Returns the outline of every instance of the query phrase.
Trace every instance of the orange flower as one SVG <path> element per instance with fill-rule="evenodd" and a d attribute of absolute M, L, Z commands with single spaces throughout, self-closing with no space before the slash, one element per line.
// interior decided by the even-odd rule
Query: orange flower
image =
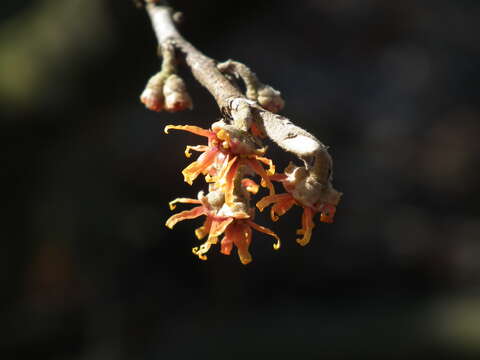
<path fill-rule="evenodd" d="M 226 227 L 224 236 L 221 242 L 221 254 L 230 255 L 233 245 L 237 247 L 238 254 L 241 262 L 245 265 L 252 261 L 252 257 L 248 250 L 252 239 L 252 229 L 268 234 L 276 239 L 276 243 L 274 243 L 273 248 L 277 251 L 280 247 L 280 239 L 274 232 L 267 228 L 259 225 L 248 219 L 235 220 Z"/>
<path fill-rule="evenodd" d="M 261 157 L 257 155 L 235 155 L 230 160 L 230 155 L 226 155 L 229 162 L 225 161 L 226 166 L 224 166 L 216 177 L 213 177 L 213 181 L 221 188 L 225 191 L 225 200 L 227 204 L 231 204 L 233 200 L 234 187 L 235 185 L 234 181 L 240 167 L 245 166 L 261 177 L 261 185 L 264 187 L 268 187 L 270 195 L 274 195 L 275 191 L 272 183 L 269 178 L 275 171 L 272 161 L 264 157 Z M 260 162 L 269 165 L 269 169 L 266 171 L 260 164 Z"/>
<path fill-rule="evenodd" d="M 282 194 L 278 194 L 271 196 L 267 196 L 261 199 L 256 205 L 261 212 L 267 207 L 272 204 L 274 204 L 270 211 L 272 221 L 277 221 L 279 217 L 285 214 L 293 205 L 297 203 L 291 194 L 287 193 Z M 296 234 L 303 235 L 302 239 L 297 239 L 297 242 L 302 245 L 306 245 L 310 240 L 312 230 L 314 226 L 312 219 L 310 208 L 304 208 L 304 212 L 302 218 L 302 229 L 298 230 Z"/>
<path fill-rule="evenodd" d="M 201 174 L 205 175 L 207 182 L 214 183 L 216 188 L 222 189 L 226 195 L 226 201 L 228 205 L 232 203 L 236 176 L 242 166 L 248 168 L 261 177 L 261 185 L 268 188 L 271 196 L 275 193 L 273 185 L 269 177 L 275 173 L 275 167 L 270 159 L 263 157 L 264 149 L 255 149 L 251 145 L 232 135 L 220 125 L 215 126 L 215 123 L 211 130 L 207 130 L 194 126 L 185 125 L 181 126 L 168 125 L 164 128 L 166 133 L 171 129 L 184 130 L 208 138 L 208 145 L 187 146 L 185 152 L 186 157 L 191 157 L 190 150 L 203 152 L 198 159 L 185 168 L 182 173 L 186 182 L 191 185 L 196 178 Z M 261 163 L 269 166 L 268 170 L 265 170 Z"/>
<path fill-rule="evenodd" d="M 208 146 L 203 145 L 195 146 L 187 146 L 185 152 L 186 158 L 191 156 L 190 150 L 201 152 L 203 152 L 199 158 L 182 171 L 185 182 L 192 186 L 194 180 L 201 174 L 208 174 L 211 167 L 217 159 L 222 153 L 219 147 L 218 139 L 214 131 L 199 128 L 201 127 L 187 125 L 181 126 L 167 125 L 164 130 L 167 134 L 169 129 L 185 130 L 198 135 L 203 136 L 208 138 Z"/>
<path fill-rule="evenodd" d="M 287 193 L 266 196 L 259 201 L 256 205 L 260 211 L 273 204 L 270 210 L 270 214 L 273 221 L 277 221 L 279 217 L 283 215 L 295 204 L 303 208 L 302 221 L 302 228 L 297 230 L 297 235 L 302 235 L 302 237 L 296 240 L 300 245 L 305 246 L 310 242 L 312 231 L 315 226 L 313 219 L 314 214 L 320 211 L 320 222 L 333 223 L 336 207 L 334 204 L 318 202 L 312 203 L 304 203 L 305 196 L 302 197 L 298 190 L 297 185 L 302 182 L 295 177 L 293 166 L 286 169 L 285 174 L 276 174 L 269 179 L 282 182 Z M 299 177 L 303 179 L 304 176 Z M 338 197 L 336 201 L 338 202 Z"/>
<path fill-rule="evenodd" d="M 200 240 L 208 236 L 207 240 L 201 245 L 192 249 L 193 253 L 203 260 L 207 259 L 206 254 L 213 244 L 218 244 L 218 236 L 225 235 L 221 241 L 221 253 L 229 256 L 234 244 L 237 248 L 238 254 L 241 262 L 245 265 L 251 262 L 252 258 L 249 252 L 252 236 L 252 229 L 265 233 L 275 238 L 276 242 L 273 246 L 276 250 L 280 248 L 280 240 L 276 234 L 269 229 L 259 225 L 250 220 L 250 216 L 242 212 L 237 212 L 230 216 L 222 216 L 220 211 L 215 210 L 208 202 L 206 197 L 200 196 L 201 200 L 190 199 L 186 198 L 178 198 L 170 203 L 170 207 L 173 211 L 176 203 L 183 203 L 200 204 L 190 210 L 183 211 L 170 217 L 166 222 L 166 226 L 172 229 L 176 223 L 188 219 L 196 218 L 205 214 L 206 219 L 203 225 L 195 230 L 196 237 Z"/>

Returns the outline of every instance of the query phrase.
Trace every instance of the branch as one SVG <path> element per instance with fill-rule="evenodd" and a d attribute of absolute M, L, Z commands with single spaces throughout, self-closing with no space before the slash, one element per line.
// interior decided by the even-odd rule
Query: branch
<path fill-rule="evenodd" d="M 284 102 L 279 91 L 275 90 L 271 86 L 261 83 L 254 72 L 253 72 L 245 65 L 239 62 L 231 60 L 227 60 L 226 62 L 218 64 L 217 67 L 221 72 L 232 75 L 242 80 L 246 89 L 246 96 L 248 99 L 256 101 L 265 109 L 275 113 L 279 112 L 284 106 Z"/>
<path fill-rule="evenodd" d="M 212 95 L 220 108 L 228 108 L 230 100 L 234 98 L 242 98 L 243 96 L 240 91 L 233 86 L 221 73 L 217 68 L 214 60 L 204 55 L 180 35 L 176 28 L 172 17 L 173 11 L 170 7 L 157 5 L 153 2 L 149 1 L 146 8 L 151 20 L 160 48 L 171 44 L 181 51 L 185 55 L 185 59 L 194 76 Z"/>
<path fill-rule="evenodd" d="M 170 7 L 158 5 L 153 1 L 149 1 L 145 7 L 151 20 L 160 48 L 174 45 L 185 57 L 186 62 L 195 78 L 211 93 L 222 112 L 227 114 L 234 119 L 234 123 L 242 130 L 248 130 L 253 117 L 259 122 L 262 129 L 269 138 L 283 149 L 294 154 L 303 160 L 310 157 L 315 157 L 320 152 L 325 152 L 327 148 L 316 137 L 292 123 L 289 119 L 275 114 L 262 107 L 257 103 L 253 102 L 240 92 L 222 73 L 218 68 L 216 62 L 202 53 L 184 38 L 178 31 L 173 20 L 173 11 Z M 245 65 L 235 62 L 230 62 L 228 66 L 220 64 L 220 68 L 224 71 L 233 65 L 247 85 L 250 90 L 250 94 L 254 93 L 253 87 L 260 84 L 258 80 Z"/>
<path fill-rule="evenodd" d="M 296 233 L 303 236 L 296 241 L 301 245 L 306 245 L 310 240 L 314 225 L 313 214 L 320 213 L 320 222 L 332 222 L 341 194 L 332 187 L 332 160 L 325 145 L 307 131 L 297 126 L 287 118 L 277 114 L 285 105 L 279 91 L 261 82 L 253 71 L 242 63 L 231 60 L 219 63 L 199 51 L 180 34 L 176 28 L 173 11 L 170 7 L 159 4 L 160 0 L 145 0 L 147 12 L 152 23 L 163 59 L 162 69 L 150 79 L 141 97 L 142 102 L 151 110 L 179 111 L 191 107 L 191 102 L 182 79 L 176 73 L 175 56 L 182 56 L 193 75 L 213 96 L 224 118 L 210 126 L 209 130 L 189 125 L 169 125 L 164 129 L 184 130 L 208 138 L 208 145 L 187 146 L 186 155 L 190 157 L 190 150 L 204 153 L 182 171 L 185 181 L 190 184 L 202 173 L 209 184 L 209 193 L 205 196 L 200 192 L 198 199 L 178 198 L 171 203 L 200 204 L 191 210 L 175 214 L 165 224 L 171 228 L 179 221 L 205 215 L 205 224 L 195 232 L 199 240 L 209 234 L 207 241 L 192 251 L 201 259 L 206 259 L 205 255 L 221 234 L 225 233 L 221 243 L 221 253 L 229 254 L 235 242 L 241 261 L 245 264 L 252 260 L 248 251 L 252 229 L 271 235 L 277 240 L 275 250 L 280 246 L 279 237 L 269 229 L 252 222 L 256 208 L 250 204 L 251 194 L 256 194 L 259 186 L 247 176 L 255 175 L 261 177 L 261 185 L 268 188 L 270 194 L 255 204 L 260 211 L 272 204 L 271 217 L 274 222 L 294 204 L 303 207 L 302 226 Z M 294 154 L 303 161 L 304 166 L 289 165 L 282 173 L 275 173 L 275 167 L 272 161 L 264 156 L 266 148 L 261 146 L 262 137 L 267 137 L 283 149 Z M 281 181 L 286 193 L 276 195 L 272 181 Z M 242 81 L 247 94 L 242 93 L 236 81 Z"/>

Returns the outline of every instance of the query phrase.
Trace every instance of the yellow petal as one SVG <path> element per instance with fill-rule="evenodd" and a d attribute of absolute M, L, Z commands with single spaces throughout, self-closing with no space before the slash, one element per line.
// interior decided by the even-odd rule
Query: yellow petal
<path fill-rule="evenodd" d="M 277 250 L 280 248 L 281 244 L 280 238 L 271 230 L 265 227 L 259 225 L 250 220 L 247 220 L 247 223 L 254 229 L 258 231 L 262 232 L 271 236 L 275 238 L 276 239 L 276 243 L 274 243 L 273 247 L 276 251 Z"/>
<path fill-rule="evenodd" d="M 212 149 L 212 150 L 205 152 L 195 161 L 182 170 L 182 173 L 184 177 L 184 181 L 191 185 L 192 185 L 194 180 L 202 173 L 207 172 L 210 166 L 214 163 L 216 155 L 218 154 L 218 149 Z"/>
<path fill-rule="evenodd" d="M 196 199 L 186 198 L 177 198 L 170 202 L 169 201 L 169 206 L 170 210 L 174 210 L 176 207 L 175 203 L 182 203 L 197 204 L 201 204 L 201 201 Z"/>
<path fill-rule="evenodd" d="M 248 249 L 250 245 L 251 241 L 252 233 L 251 227 L 247 224 L 242 222 L 243 223 L 237 223 L 233 226 L 229 228 L 229 236 L 237 247 L 237 252 L 240 260 L 242 264 L 246 265 L 252 261 L 252 257 Z"/>
<path fill-rule="evenodd" d="M 230 206 L 233 205 L 234 200 L 235 180 L 236 175 L 239 167 L 239 163 L 235 163 L 230 170 L 231 171 L 227 174 L 225 188 L 224 186 L 225 198 L 225 203 Z"/>
<path fill-rule="evenodd" d="M 192 146 L 188 145 L 190 146 L 186 146 L 185 152 L 185 156 L 188 158 L 190 158 L 192 154 L 191 154 L 190 150 L 201 152 L 204 152 L 208 150 L 208 146 L 202 145 Z"/>
<path fill-rule="evenodd" d="M 164 132 L 167 134 L 170 129 L 181 130 L 187 131 L 195 134 L 201 136 L 207 137 L 214 136 L 214 134 L 212 131 L 201 128 L 196 126 L 188 125 L 168 125 L 164 128 Z"/>
<path fill-rule="evenodd" d="M 253 180 L 248 178 L 244 178 L 243 180 L 242 178 L 242 184 L 248 192 L 252 193 L 253 194 L 257 194 L 259 189 L 259 186 Z"/>
<path fill-rule="evenodd" d="M 258 201 L 256 205 L 259 210 L 262 211 L 271 204 L 279 202 L 293 197 L 288 193 L 282 193 L 284 194 L 269 195 L 264 197 L 259 201 Z"/>
<path fill-rule="evenodd" d="M 284 195 L 288 195 L 274 204 L 271 209 L 271 217 L 273 221 L 277 221 L 279 217 L 279 216 L 283 216 L 295 203 L 295 199 L 289 194 L 285 194 L 281 194 Z"/>
<path fill-rule="evenodd" d="M 211 218 L 207 216 L 207 217 L 203 225 L 195 230 L 195 234 L 198 239 L 200 240 L 202 239 L 209 234 L 212 222 Z"/>
<path fill-rule="evenodd" d="M 192 253 L 196 255 L 202 260 L 207 260 L 207 256 L 205 255 L 209 250 L 211 246 L 211 242 L 207 241 L 201 245 L 199 246 L 201 247 L 195 247 L 192 249 Z"/>
<path fill-rule="evenodd" d="M 260 164 L 259 162 L 253 159 L 244 159 L 250 166 L 250 168 L 262 178 L 261 185 L 269 188 L 270 195 L 274 195 L 275 191 L 273 185 L 270 180 L 268 175 L 265 170 Z"/>
<path fill-rule="evenodd" d="M 216 238 L 224 233 L 227 227 L 231 224 L 234 219 L 232 218 L 227 218 L 223 220 L 213 220 L 212 223 L 209 234 L 209 239 L 212 238 Z"/>
<path fill-rule="evenodd" d="M 166 226 L 171 229 L 179 222 L 188 219 L 193 219 L 205 214 L 205 210 L 203 206 L 199 206 L 189 210 L 183 211 L 170 217 L 166 222 Z"/>
<path fill-rule="evenodd" d="M 255 159 L 269 166 L 269 169 L 267 170 L 267 174 L 270 176 L 274 175 L 275 171 L 275 167 L 272 160 L 265 157 L 255 156 Z"/>
<path fill-rule="evenodd" d="M 301 238 L 296 240 L 299 245 L 303 246 L 307 245 L 310 241 L 312 233 L 312 231 L 315 225 L 313 221 L 313 210 L 307 207 L 304 207 L 304 210 L 302 216 L 302 229 L 297 231 L 298 234 L 304 236 Z"/>

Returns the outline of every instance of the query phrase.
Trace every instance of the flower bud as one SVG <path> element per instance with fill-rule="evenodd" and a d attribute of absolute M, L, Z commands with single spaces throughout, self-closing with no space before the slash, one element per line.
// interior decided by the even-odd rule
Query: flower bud
<path fill-rule="evenodd" d="M 164 78 L 163 73 L 159 72 L 151 77 L 148 82 L 145 88 L 140 97 L 141 102 L 150 110 L 159 112 L 163 110 L 164 106 L 164 98 L 162 89 L 164 82 Z"/>
<path fill-rule="evenodd" d="M 191 98 L 188 93 L 184 82 L 182 78 L 175 74 L 171 74 L 167 79 L 163 87 L 163 93 L 165 100 L 165 110 L 172 112 L 180 111 L 193 108 L 193 104 Z"/>
<path fill-rule="evenodd" d="M 284 101 L 281 96 L 281 93 L 268 85 L 265 85 L 258 89 L 258 96 L 257 100 L 259 104 L 267 110 L 272 111 L 270 112 L 276 113 L 283 109 L 284 105 Z"/>

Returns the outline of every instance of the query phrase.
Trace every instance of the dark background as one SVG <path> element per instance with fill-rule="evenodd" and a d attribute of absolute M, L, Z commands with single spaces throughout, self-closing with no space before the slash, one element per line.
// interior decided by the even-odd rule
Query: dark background
<path fill-rule="evenodd" d="M 202 220 L 181 223 L 171 232 L 163 224 L 171 213 L 166 203 L 177 196 L 193 197 L 203 186 L 200 181 L 190 188 L 179 174 L 188 162 L 183 155 L 184 145 L 200 143 L 197 137 L 179 132 L 163 135 L 166 124 L 195 124 L 206 128 L 220 116 L 212 97 L 184 71 L 196 109 L 174 115 L 147 111 L 138 98 L 148 78 L 159 68 L 155 40 L 146 14 L 129 1 L 69 0 L 17 1 L 3 0 L 0 9 L 0 81 L 2 192 L 3 209 L 0 260 L 0 359 L 275 359 L 308 358 L 333 359 L 480 358 L 480 272 L 479 163 L 480 3 L 476 0 L 387 1 L 383 0 L 289 1 L 170 1 L 186 15 L 181 31 L 200 49 L 217 60 L 232 58 L 247 63 L 262 80 L 281 90 L 287 105 L 282 113 L 329 145 L 335 162 L 335 187 L 344 193 L 334 224 L 317 224 L 311 243 L 304 249 L 295 243 L 295 230 L 300 224 L 300 209 L 293 210 L 274 225 L 263 215 L 257 221 L 275 230 L 284 239 L 281 251 L 273 251 L 271 239 L 256 232 L 252 247 L 253 263 L 244 267 L 235 255 L 226 257 L 213 248 L 206 263 L 191 255 L 191 247 L 197 245 L 193 230 Z M 294 158 L 271 146 L 270 153 L 280 165 Z"/>

